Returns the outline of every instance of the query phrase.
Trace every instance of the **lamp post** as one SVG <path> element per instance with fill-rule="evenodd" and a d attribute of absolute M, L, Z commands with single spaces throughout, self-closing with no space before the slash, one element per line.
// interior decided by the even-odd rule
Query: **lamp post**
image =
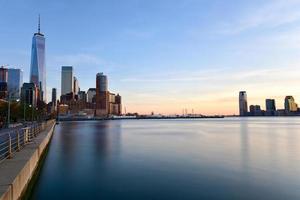
<path fill-rule="evenodd" d="M 33 123 L 33 106 L 31 105 L 28 106 L 31 108 L 31 120 Z"/>
<path fill-rule="evenodd" d="M 8 94 L 8 114 L 7 125 L 9 129 L 10 123 L 10 94 Z"/>
<path fill-rule="evenodd" d="M 23 104 L 23 111 L 24 123 L 26 122 L 26 114 L 25 111 L 26 113 L 25 106 L 25 101 Z"/>

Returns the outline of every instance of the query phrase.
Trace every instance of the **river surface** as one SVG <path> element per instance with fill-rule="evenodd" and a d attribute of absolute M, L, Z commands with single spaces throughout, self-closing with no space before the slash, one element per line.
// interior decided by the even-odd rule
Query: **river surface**
<path fill-rule="evenodd" d="M 38 180 L 33 189 L 31 199 L 48 200 L 67 199 L 140 200 L 178 200 L 225 199 L 300 199 L 300 118 L 226 118 L 224 119 L 173 120 L 143 120 L 62 122 L 56 127 L 47 156 L 41 170 Z"/>

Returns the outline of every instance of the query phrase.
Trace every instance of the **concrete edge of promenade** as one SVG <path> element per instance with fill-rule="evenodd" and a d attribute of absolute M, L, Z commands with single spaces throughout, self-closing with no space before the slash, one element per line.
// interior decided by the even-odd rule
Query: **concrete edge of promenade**
<path fill-rule="evenodd" d="M 4 162 L 0 164 L 0 200 L 16 200 L 21 198 L 25 191 L 38 166 L 40 159 L 42 156 L 44 151 L 48 145 L 51 139 L 55 126 L 55 121 L 54 121 L 43 131 L 30 143 L 14 155 L 12 159 L 8 159 L 4 161 Z"/>

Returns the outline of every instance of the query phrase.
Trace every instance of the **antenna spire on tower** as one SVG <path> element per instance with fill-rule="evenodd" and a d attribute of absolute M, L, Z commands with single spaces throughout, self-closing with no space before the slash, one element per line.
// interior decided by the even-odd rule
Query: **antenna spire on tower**
<path fill-rule="evenodd" d="M 38 33 L 40 33 L 40 15 L 39 13 L 38 22 Z"/>

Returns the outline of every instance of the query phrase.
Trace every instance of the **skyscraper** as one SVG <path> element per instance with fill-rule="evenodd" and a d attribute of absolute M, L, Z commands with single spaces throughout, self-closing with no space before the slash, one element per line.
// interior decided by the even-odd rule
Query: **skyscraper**
<path fill-rule="evenodd" d="M 271 116 L 275 115 L 276 111 L 276 108 L 275 99 L 266 99 L 266 116 Z"/>
<path fill-rule="evenodd" d="M 285 111 L 288 112 L 296 112 L 298 110 L 298 106 L 295 101 L 293 97 L 294 96 L 286 96 L 285 99 Z"/>
<path fill-rule="evenodd" d="M 75 91 L 73 91 L 75 95 L 77 95 L 79 91 L 79 84 L 78 79 L 74 76 L 73 80 L 74 82 L 73 90 Z"/>
<path fill-rule="evenodd" d="M 39 16 L 38 31 L 38 32 L 34 34 L 32 41 L 31 61 L 30 76 L 30 82 L 35 84 L 39 89 L 40 93 L 39 96 L 40 100 L 46 101 L 46 76 L 45 55 L 45 39 L 44 35 L 40 32 L 40 18 Z"/>
<path fill-rule="evenodd" d="M 109 113 L 109 96 L 110 96 L 108 91 L 107 76 L 106 76 L 102 73 L 98 73 L 96 76 L 96 115 L 99 116 L 107 116 Z"/>
<path fill-rule="evenodd" d="M 15 100 L 21 99 L 20 98 L 21 93 L 21 89 L 23 82 L 23 71 L 21 69 L 17 69 L 9 68 L 8 71 L 8 92 L 10 96 L 10 99 Z"/>
<path fill-rule="evenodd" d="M 8 94 L 7 82 L 8 80 L 8 69 L 3 67 L 1 67 L 0 70 L 0 99 L 6 99 Z"/>
<path fill-rule="evenodd" d="M 96 77 L 96 89 L 100 91 L 101 92 L 107 92 L 108 90 L 108 83 L 107 76 L 102 73 L 98 73 Z"/>
<path fill-rule="evenodd" d="M 89 103 L 93 103 L 97 100 L 95 100 L 96 94 L 96 88 L 89 88 L 87 92 L 87 102 Z"/>
<path fill-rule="evenodd" d="M 21 100 L 24 104 L 34 106 L 32 107 L 36 107 L 37 103 L 38 95 L 38 89 L 34 83 L 23 83 L 23 85 L 21 89 Z"/>
<path fill-rule="evenodd" d="M 61 95 L 65 95 L 69 93 L 74 92 L 74 84 L 73 67 L 71 66 L 62 66 L 61 79 Z"/>
<path fill-rule="evenodd" d="M 52 107 L 56 108 L 54 107 L 56 107 L 57 96 L 57 92 L 56 88 L 52 88 Z"/>
<path fill-rule="evenodd" d="M 248 112 L 247 96 L 246 91 L 241 91 L 239 94 L 239 112 L 240 116 L 246 116 Z"/>
<path fill-rule="evenodd" d="M 3 67 L 1 67 L 0 70 L 0 82 L 6 82 L 7 84 L 8 78 L 8 69 Z"/>

